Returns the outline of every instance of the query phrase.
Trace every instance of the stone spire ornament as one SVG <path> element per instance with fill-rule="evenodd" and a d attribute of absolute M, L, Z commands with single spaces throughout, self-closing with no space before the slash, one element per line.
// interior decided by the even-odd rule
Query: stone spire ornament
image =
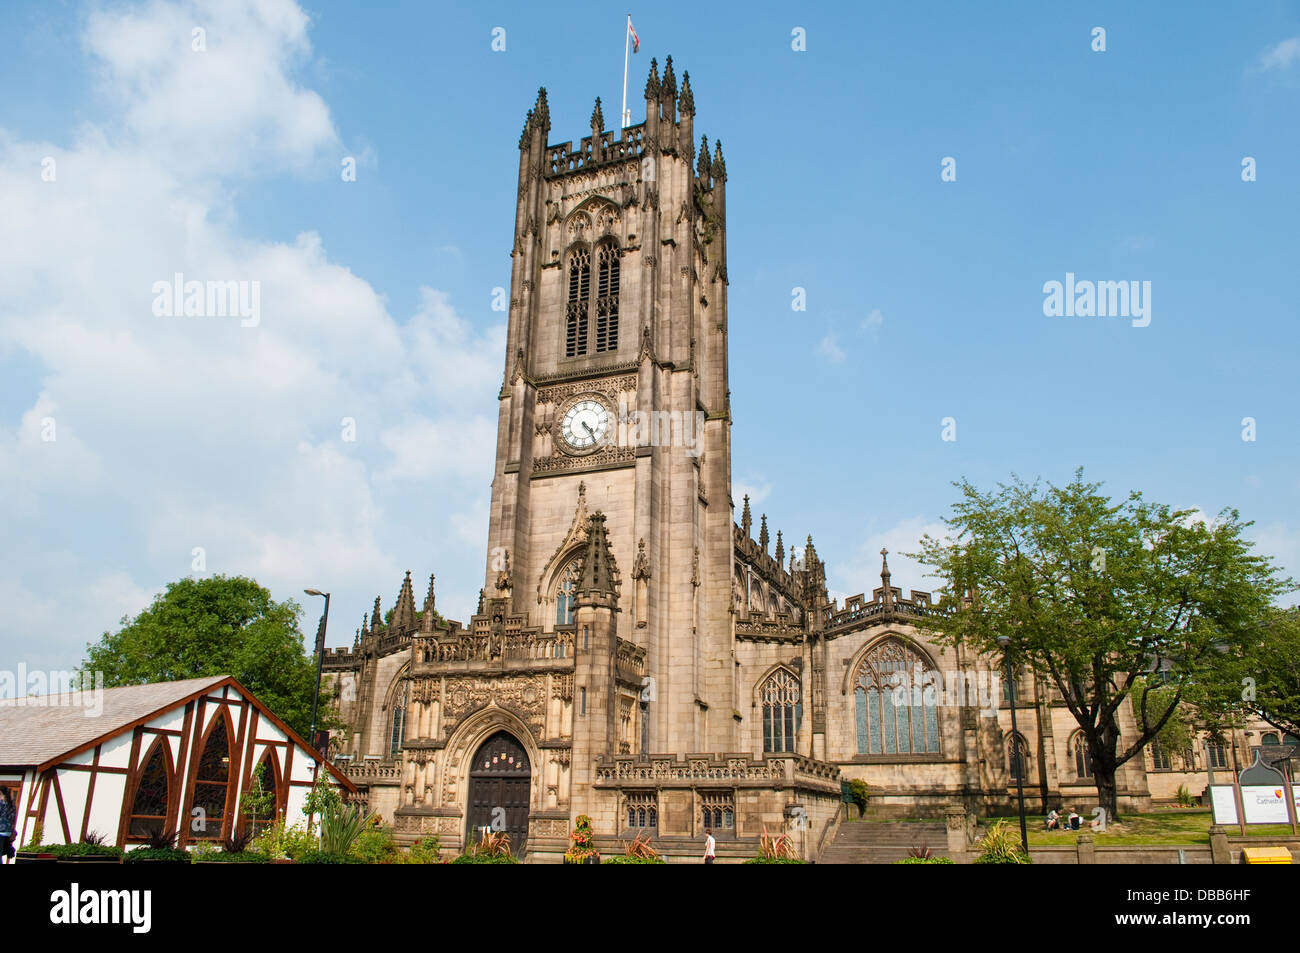
<path fill-rule="evenodd" d="M 746 494 L 743 498 L 743 505 L 741 525 L 743 534 L 746 539 L 750 538 L 751 532 L 752 520 L 750 508 L 749 496 Z"/>
<path fill-rule="evenodd" d="M 769 539 L 766 519 L 766 515 L 762 513 L 761 517 L 759 543 L 761 549 L 766 554 L 768 550 Z"/>

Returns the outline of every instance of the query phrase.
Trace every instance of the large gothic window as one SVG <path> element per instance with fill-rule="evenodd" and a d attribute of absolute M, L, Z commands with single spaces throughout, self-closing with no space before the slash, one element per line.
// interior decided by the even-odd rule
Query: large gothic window
<path fill-rule="evenodd" d="M 561 574 L 556 589 L 556 602 L 557 610 L 556 625 L 568 625 L 574 623 L 575 608 L 574 603 L 580 564 L 578 559 L 573 559 Z"/>
<path fill-rule="evenodd" d="M 250 778 L 247 793 L 252 796 L 250 802 L 241 797 L 241 805 L 244 810 L 245 828 L 255 836 L 263 832 L 275 822 L 279 812 L 279 776 L 276 757 L 273 749 L 268 747 Z"/>
<path fill-rule="evenodd" d="M 1028 780 L 1027 771 L 1029 752 L 1027 743 L 1021 735 L 1014 734 L 1009 737 L 1007 748 L 1007 760 L 1008 774 L 1011 782 L 1024 782 Z"/>
<path fill-rule="evenodd" d="M 191 829 L 195 839 L 216 839 L 221 838 L 229 784 L 230 752 L 229 735 L 225 718 L 218 714 L 204 745 L 196 773 L 191 813 Z"/>
<path fill-rule="evenodd" d="M 855 684 L 857 749 L 859 753 L 875 755 L 933 753 L 939 752 L 937 716 L 937 674 L 921 654 L 898 639 L 882 640 L 864 656 L 857 670 Z"/>
<path fill-rule="evenodd" d="M 801 720 L 802 710 L 800 686 L 798 679 L 787 669 L 779 669 L 763 683 L 761 694 L 765 752 L 793 752 Z"/>
<path fill-rule="evenodd" d="M 155 742 L 146 758 L 134 795 L 128 826 L 128 837 L 145 837 L 152 831 L 162 831 L 166 828 L 169 802 L 169 775 L 164 744 L 160 738 Z"/>
<path fill-rule="evenodd" d="M 613 243 L 607 242 L 599 245 L 598 262 L 598 293 L 596 305 L 596 352 L 616 351 L 618 346 L 619 296 L 619 250 Z"/>
<path fill-rule="evenodd" d="M 588 346 L 588 314 L 590 306 L 591 276 L 591 258 L 589 249 L 584 246 L 576 246 L 570 253 L 569 260 L 565 350 L 566 357 L 586 355 Z"/>

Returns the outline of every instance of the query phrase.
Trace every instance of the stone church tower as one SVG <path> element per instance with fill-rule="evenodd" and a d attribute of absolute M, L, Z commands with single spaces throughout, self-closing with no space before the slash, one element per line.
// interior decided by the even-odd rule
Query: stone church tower
<path fill-rule="evenodd" d="M 483 592 L 477 612 L 464 627 L 437 614 L 432 578 L 421 610 L 408 572 L 391 613 L 383 615 L 379 598 L 350 649 L 330 651 L 324 664 L 348 730 L 335 744 L 335 759 L 404 842 L 436 833 L 444 849 L 457 850 L 485 827 L 508 831 L 514 851 L 538 862 L 560 860 L 577 816 L 589 815 L 602 850 L 645 833 L 668 856 L 698 857 L 704 827 L 715 830 L 721 858 L 753 856 L 760 833 L 786 831 L 804 857 L 816 857 L 833 840 L 842 818 L 841 780 L 866 779 L 877 811 L 934 815 L 951 806 L 1006 810 L 1013 770 L 1036 775 L 1042 803 L 1090 790 L 1087 770 L 1059 707 L 1039 685 L 1019 686 L 1020 740 L 1009 733 L 1010 694 L 998 702 L 996 662 L 932 644 L 915 622 L 947 610 L 923 592 L 902 596 L 882 558 L 882 586 L 839 606 L 828 597 L 825 568 L 811 540 L 788 556 L 780 531 L 772 554 L 765 515 L 756 541 L 747 497 L 738 526 L 733 520 L 727 306 L 726 169 L 720 145 L 694 136 L 695 101 L 687 73 L 677 82 L 670 57 L 661 76 L 652 60 L 642 124 L 607 132 L 598 99 L 585 138 L 552 145 L 546 90 L 540 91 L 520 136 L 509 311 Z M 919 686 L 977 683 L 988 688 L 983 698 L 917 692 L 911 709 L 892 684 L 902 674 Z M 1145 779 L 1139 769 L 1121 776 L 1121 795 L 1145 798 Z"/>

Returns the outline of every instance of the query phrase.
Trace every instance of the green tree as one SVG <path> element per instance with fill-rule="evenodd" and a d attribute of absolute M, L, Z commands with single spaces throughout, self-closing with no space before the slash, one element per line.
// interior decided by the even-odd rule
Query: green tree
<path fill-rule="evenodd" d="M 1117 503 L 1100 492 L 1100 484 L 1084 483 L 1081 469 L 1066 487 L 1014 482 L 985 494 L 965 480 L 956 485 L 962 494 L 946 521 L 950 539 L 922 538 L 918 557 L 951 582 L 950 613 L 924 621 L 939 642 L 966 645 L 1027 668 L 1052 684 L 1079 725 L 1091 753 L 1100 806 L 1117 818 L 1116 771 L 1163 731 L 1183 702 L 1202 702 L 1231 679 L 1229 660 L 1252 643 L 1273 599 L 1293 586 L 1279 577 L 1269 558 L 1251 554 L 1237 511 L 1226 510 L 1211 522 L 1194 512 L 1145 501 L 1138 492 Z M 1131 697 L 1138 733 L 1120 742 L 1119 707 Z M 1160 670 L 1160 679 L 1142 676 Z"/>
<path fill-rule="evenodd" d="M 306 739 L 308 735 L 315 678 L 314 656 L 304 651 L 304 640 L 297 623 L 303 609 L 293 601 L 274 602 L 269 591 L 250 578 L 217 576 L 202 579 L 184 578 L 168 585 L 150 606 L 133 619 L 124 616 L 118 633 L 104 633 L 99 643 L 87 646 L 87 656 L 81 667 L 86 672 L 103 671 L 106 687 L 232 674 L 266 706 Z M 322 694 L 320 727 L 332 727 L 333 718 Z"/>
<path fill-rule="evenodd" d="M 1233 679 L 1222 686 L 1222 693 L 1215 699 L 1224 718 L 1230 718 L 1233 714 L 1254 716 L 1293 736 L 1300 736 L 1300 608 L 1294 608 L 1272 611 L 1252 638 L 1234 658 Z"/>

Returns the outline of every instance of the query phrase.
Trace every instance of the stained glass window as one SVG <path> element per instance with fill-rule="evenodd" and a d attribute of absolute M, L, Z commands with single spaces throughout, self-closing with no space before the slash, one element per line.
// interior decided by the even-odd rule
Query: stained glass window
<path fill-rule="evenodd" d="M 855 687 L 857 751 L 864 754 L 898 754 L 937 753 L 939 749 L 937 718 L 937 674 L 921 654 L 898 639 L 886 639 L 878 644 L 865 655 L 858 668 Z"/>
<path fill-rule="evenodd" d="M 132 804 L 127 834 L 131 837 L 143 837 L 154 831 L 161 831 L 166 828 L 170 790 L 166 758 L 161 740 L 154 744 L 141 773 Z"/>
<path fill-rule="evenodd" d="M 201 754 L 195 781 L 190 824 L 190 834 L 195 839 L 216 839 L 221 838 L 229 783 L 230 747 L 225 718 L 218 716 Z"/>
<path fill-rule="evenodd" d="M 1007 748 L 1008 756 L 1008 774 L 1012 782 L 1027 780 L 1026 773 L 1028 749 L 1024 739 L 1017 734 L 1010 737 Z"/>
<path fill-rule="evenodd" d="M 402 684 L 395 694 L 392 712 L 389 755 L 392 760 L 399 759 L 405 732 L 405 718 L 407 706 L 407 684 L 404 680 Z"/>
<path fill-rule="evenodd" d="M 1073 750 L 1075 762 L 1076 776 L 1081 779 L 1093 777 L 1093 767 L 1091 757 L 1091 753 L 1086 740 L 1081 733 L 1076 733 L 1073 740 Z M 1166 758 L 1166 768 L 1168 767 Z"/>

